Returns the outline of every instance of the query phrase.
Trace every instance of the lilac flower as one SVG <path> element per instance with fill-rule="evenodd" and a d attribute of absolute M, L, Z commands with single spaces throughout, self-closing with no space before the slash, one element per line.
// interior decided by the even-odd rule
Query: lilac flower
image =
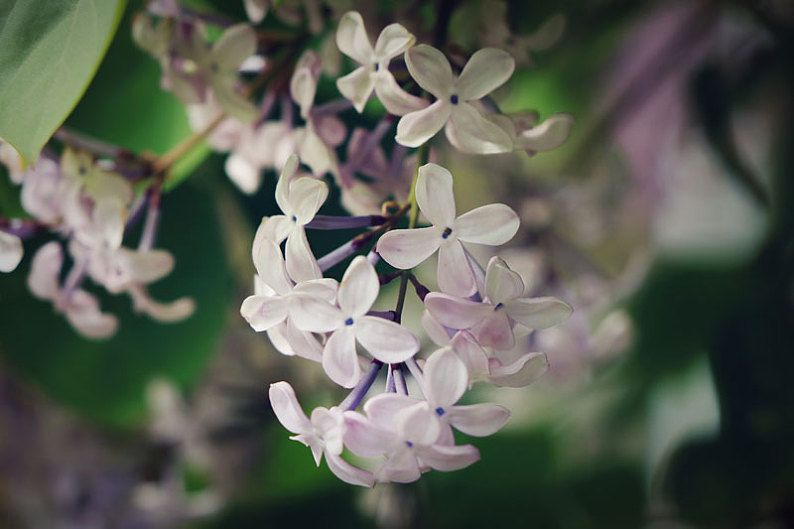
<path fill-rule="evenodd" d="M 0 272 L 11 272 L 17 267 L 23 256 L 23 248 L 21 239 L 17 236 L 0 230 Z"/>
<path fill-rule="evenodd" d="M 437 279 L 442 291 L 461 296 L 468 296 L 474 293 L 477 286 L 462 242 L 491 245 L 500 245 L 511 239 L 518 229 L 519 219 L 516 213 L 505 204 L 493 204 L 482 206 L 457 217 L 453 190 L 452 175 L 444 168 L 431 163 L 420 167 L 416 187 L 416 199 L 419 209 L 432 224 L 430 227 L 406 230 L 393 230 L 383 235 L 378 242 L 376 249 L 383 259 L 396 268 L 405 269 L 413 268 L 439 250 Z"/>

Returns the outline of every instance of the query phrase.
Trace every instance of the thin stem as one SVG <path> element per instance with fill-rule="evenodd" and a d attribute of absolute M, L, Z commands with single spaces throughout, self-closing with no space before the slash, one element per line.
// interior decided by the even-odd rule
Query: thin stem
<path fill-rule="evenodd" d="M 61 142 L 83 150 L 89 151 L 95 154 L 114 158 L 127 151 L 123 148 L 103 141 L 98 140 L 64 127 L 60 127 L 53 136 Z"/>
<path fill-rule="evenodd" d="M 321 215 L 316 215 L 309 223 L 305 225 L 305 229 L 326 230 L 353 229 L 357 228 L 377 226 L 384 223 L 387 219 L 383 216 L 379 215 L 369 215 L 350 217 L 331 216 Z"/>
<path fill-rule="evenodd" d="M 411 358 L 404 363 L 416 381 L 424 397 L 427 395 L 425 386 L 423 373 L 417 362 L 415 358 Z"/>
<path fill-rule="evenodd" d="M 154 247 L 157 227 L 159 219 L 160 210 L 161 186 L 156 183 L 149 191 L 149 201 L 147 213 L 141 238 L 139 242 L 139 251 L 146 251 L 150 250 Z"/>
<path fill-rule="evenodd" d="M 174 164 L 208 136 L 226 117 L 225 112 L 220 112 L 211 122 L 200 131 L 190 136 L 167 152 L 166 154 L 156 159 L 153 164 L 153 172 L 156 174 L 161 174 L 171 168 Z"/>
<path fill-rule="evenodd" d="M 404 371 L 406 369 L 404 363 L 397 364 L 397 368 L 394 373 L 397 384 L 397 388 L 398 392 L 404 395 L 408 395 L 408 389 Z"/>
<path fill-rule="evenodd" d="M 394 375 L 394 364 L 389 364 L 387 372 L 387 376 L 385 392 L 388 393 L 396 393 L 396 385 Z"/>
<path fill-rule="evenodd" d="M 345 410 L 355 410 L 376 379 L 379 372 L 384 364 L 377 360 L 373 360 L 368 370 L 353 389 L 344 400 L 340 403 L 339 407 Z"/>

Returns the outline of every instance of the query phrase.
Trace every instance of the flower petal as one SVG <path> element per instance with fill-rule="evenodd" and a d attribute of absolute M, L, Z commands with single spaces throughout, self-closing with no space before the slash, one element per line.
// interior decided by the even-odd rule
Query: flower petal
<path fill-rule="evenodd" d="M 300 161 L 297 155 L 293 154 L 289 156 L 281 172 L 276 185 L 275 193 L 275 197 L 277 204 L 283 213 L 287 214 L 291 209 L 290 192 L 291 188 L 290 183 L 299 165 Z"/>
<path fill-rule="evenodd" d="M 517 135 L 516 142 L 518 147 L 534 152 L 545 151 L 551 150 L 561 145 L 566 141 L 570 134 L 571 129 L 574 123 L 574 119 L 572 115 L 564 113 L 558 113 L 551 116 L 538 126 L 523 131 Z"/>
<path fill-rule="evenodd" d="M 475 325 L 471 328 L 471 332 L 477 339 L 480 344 L 486 347 L 491 347 L 499 351 L 505 351 L 511 349 L 515 346 L 515 338 L 511 322 L 504 307 L 497 310 L 493 310 Z"/>
<path fill-rule="evenodd" d="M 373 487 L 375 480 L 374 476 L 372 473 L 354 466 L 345 460 L 340 455 L 336 455 L 325 452 L 326 463 L 333 474 L 343 481 L 350 484 L 366 487 Z"/>
<path fill-rule="evenodd" d="M 8 233 L 0 231 L 0 272 L 11 272 L 17 267 L 23 256 L 23 248 L 21 240 L 18 236 Z"/>
<path fill-rule="evenodd" d="M 509 53 L 497 48 L 483 48 L 474 53 L 464 67 L 456 84 L 459 97 L 463 100 L 472 100 L 482 98 L 506 82 L 512 74 L 515 68 L 515 61 Z"/>
<path fill-rule="evenodd" d="M 374 51 L 368 38 L 362 17 L 358 12 L 352 11 L 346 13 L 340 20 L 336 35 L 337 46 L 342 53 L 365 65 L 372 64 L 375 60 Z"/>
<path fill-rule="evenodd" d="M 490 374 L 489 365 L 489 359 L 485 350 L 477 341 L 469 331 L 463 330 L 457 332 L 451 341 L 450 346 L 455 353 L 463 362 L 467 369 L 470 381 L 487 380 Z"/>
<path fill-rule="evenodd" d="M 494 309 L 490 305 L 436 292 L 430 292 L 425 299 L 425 305 L 435 319 L 439 321 L 444 326 L 455 329 L 468 329 L 474 325 L 489 314 Z"/>
<path fill-rule="evenodd" d="M 275 348 L 281 353 L 288 356 L 298 356 L 316 362 L 321 362 L 323 347 L 311 333 L 298 330 L 289 318 L 287 320 L 268 329 L 267 333 L 268 337 Z"/>
<path fill-rule="evenodd" d="M 266 330 L 283 321 L 287 317 L 289 305 L 288 300 L 282 297 L 272 297 L 258 296 L 254 295 L 246 298 L 241 305 L 240 312 L 243 318 L 247 321 L 254 331 L 261 332 Z"/>
<path fill-rule="evenodd" d="M 398 269 L 410 269 L 424 261 L 438 249 L 441 242 L 441 229 L 433 226 L 424 228 L 412 229 L 401 229 L 389 231 L 380 238 L 376 246 L 376 251 L 389 264 Z"/>
<path fill-rule="evenodd" d="M 344 442 L 348 449 L 357 455 L 364 457 L 375 457 L 388 453 L 395 444 L 395 436 L 393 430 L 382 428 L 372 421 L 366 418 L 359 413 L 347 410 L 344 414 L 345 427 Z"/>
<path fill-rule="evenodd" d="M 439 250 L 438 266 L 437 271 L 437 279 L 440 290 L 447 293 L 462 297 L 467 297 L 473 294 L 476 290 L 475 278 L 463 247 L 459 241 L 453 240 L 454 241 L 442 243 Z"/>
<path fill-rule="evenodd" d="M 373 316 L 362 316 L 357 322 L 355 328 L 356 338 L 361 344 L 374 358 L 387 363 L 398 363 L 410 359 L 419 349 L 419 342 L 415 335 L 397 323 Z"/>
<path fill-rule="evenodd" d="M 510 416 L 510 411 L 503 407 L 493 404 L 477 404 L 465 406 L 453 406 L 447 412 L 445 416 L 451 425 L 460 431 L 468 435 L 477 436 L 486 436 L 491 435 L 497 431 L 506 423 Z"/>
<path fill-rule="evenodd" d="M 306 281 L 321 278 L 322 272 L 309 246 L 303 226 L 295 228 L 287 239 L 285 250 L 286 264 L 287 271 L 292 279 L 297 282 Z"/>
<path fill-rule="evenodd" d="M 334 332 L 328 339 L 323 351 L 322 366 L 328 376 L 336 383 L 347 388 L 353 387 L 360 378 L 360 367 L 355 345 L 355 337 L 350 327 L 342 327 Z"/>
<path fill-rule="evenodd" d="M 262 239 L 255 246 L 254 264 L 260 279 L 275 292 L 280 295 L 284 295 L 288 293 L 292 290 L 292 282 L 288 276 L 283 256 L 280 247 L 273 240 Z"/>
<path fill-rule="evenodd" d="M 513 148 L 513 140 L 505 130 L 493 122 L 485 118 L 473 106 L 461 100 L 457 105 L 450 105 L 451 109 L 450 118 L 446 125 L 446 133 L 449 140 L 456 148 L 464 152 L 475 154 L 491 154 L 511 152 Z"/>
<path fill-rule="evenodd" d="M 508 315 L 517 322 L 531 329 L 545 329 L 558 324 L 568 318 L 573 311 L 572 307 L 566 303 L 556 298 L 550 297 L 540 297 L 536 298 L 523 298 L 513 300 L 505 304 L 505 309 Z"/>
<path fill-rule="evenodd" d="M 377 275 L 373 266 L 365 256 L 358 256 L 352 260 L 343 277 L 337 293 L 337 301 L 342 311 L 345 315 L 357 318 L 367 313 L 378 296 L 380 286 Z"/>
<path fill-rule="evenodd" d="M 311 221 L 328 196 L 328 185 L 323 181 L 308 177 L 301 177 L 290 182 L 289 195 L 289 199 L 291 214 L 296 217 L 296 223 L 300 225 L 304 225 Z"/>
<path fill-rule="evenodd" d="M 72 326 L 80 333 L 89 338 L 102 339 L 110 337 L 115 333 L 118 326 L 118 320 L 114 315 L 101 312 L 98 301 L 94 296 L 83 290 L 75 290 L 72 294 L 69 304 L 65 309 L 65 316 Z"/>
<path fill-rule="evenodd" d="M 299 330 L 314 332 L 329 332 L 335 330 L 343 325 L 344 317 L 338 308 L 324 300 L 305 294 L 295 294 L 291 296 L 291 320 Z"/>
<path fill-rule="evenodd" d="M 312 428 L 310 421 L 303 411 L 299 404 L 293 388 L 286 381 L 281 381 L 270 385 L 269 392 L 269 397 L 271 405 L 276 416 L 280 423 L 288 430 L 296 434 L 311 432 Z"/>
<path fill-rule="evenodd" d="M 431 407 L 439 406 L 445 408 L 454 404 L 461 398 L 468 385 L 468 374 L 465 363 L 448 347 L 437 350 L 427 359 L 424 369 L 427 402 Z"/>
<path fill-rule="evenodd" d="M 486 292 L 489 300 L 495 305 L 518 298 L 523 295 L 525 286 L 519 274 L 511 269 L 504 260 L 494 255 L 490 260 L 487 267 L 486 276 Z"/>
<path fill-rule="evenodd" d="M 422 401 L 409 396 L 395 393 L 382 393 L 373 397 L 366 402 L 363 408 L 368 418 L 374 425 L 387 430 L 392 430 L 396 427 L 397 413 Z"/>
<path fill-rule="evenodd" d="M 345 98 L 352 102 L 355 109 L 361 114 L 375 86 L 375 79 L 370 69 L 364 66 L 358 68 L 349 74 L 337 79 L 336 84 L 339 91 Z"/>
<path fill-rule="evenodd" d="M 256 34 L 250 24 L 243 23 L 231 27 L 225 30 L 221 36 L 214 44 L 211 52 L 212 58 L 218 69 L 223 72 L 236 72 L 237 68 L 243 61 L 256 53 L 257 39 Z"/>
<path fill-rule="evenodd" d="M 421 476 L 421 471 L 414 451 L 406 446 L 397 449 L 375 473 L 376 480 L 380 482 L 386 482 L 409 483 L 418 480 Z"/>
<path fill-rule="evenodd" d="M 252 163 L 250 159 L 237 152 L 233 152 L 226 160 L 224 167 L 226 173 L 234 184 L 244 193 L 250 195 L 255 193 L 259 187 L 261 180 L 260 168 Z"/>
<path fill-rule="evenodd" d="M 419 167 L 415 193 L 417 204 L 425 217 L 434 225 L 441 228 L 451 227 L 455 221 L 456 211 L 455 200 L 453 190 L 453 178 L 450 172 L 444 167 L 431 163 Z"/>
<path fill-rule="evenodd" d="M 518 215 L 508 206 L 503 204 L 489 204 L 474 209 L 462 215 L 455 220 L 453 229 L 459 239 L 466 242 L 490 245 L 500 245 L 505 243 L 513 237 L 519 228 L 520 222 Z"/>
<path fill-rule="evenodd" d="M 497 386 L 518 388 L 527 386 L 539 378 L 548 371 L 549 363 L 545 353 L 531 352 L 523 355 L 512 364 L 492 366 L 490 380 L 493 384 Z M 500 363 L 496 358 L 494 363 Z"/>
<path fill-rule="evenodd" d="M 376 42 L 374 50 L 374 55 L 377 61 L 386 61 L 403 52 L 413 45 L 416 39 L 405 27 L 398 23 L 394 23 L 385 27 L 381 32 Z"/>
<path fill-rule="evenodd" d="M 423 313 L 421 320 L 422 326 L 429 338 L 437 345 L 442 346 L 447 345 L 450 341 L 450 336 L 446 327 L 445 327 L 435 319 L 429 311 L 425 310 Z"/>
<path fill-rule="evenodd" d="M 454 83 L 454 79 L 449 62 L 441 51 L 431 46 L 421 44 L 408 50 L 405 54 L 406 65 L 411 75 L 421 87 L 440 99 L 446 100 L 451 93 Z"/>
<path fill-rule="evenodd" d="M 401 438 L 416 445 L 429 445 L 435 443 L 441 432 L 441 425 L 437 415 L 433 410 L 429 409 L 427 402 L 419 402 L 404 409 L 397 413 L 397 428 Z"/>
<path fill-rule="evenodd" d="M 63 255 L 61 247 L 58 242 L 52 241 L 42 246 L 33 257 L 27 281 L 28 287 L 35 296 L 44 299 L 54 299 L 58 294 L 60 290 L 59 283 L 59 276 L 63 262 Z"/>
<path fill-rule="evenodd" d="M 452 105 L 446 100 L 439 99 L 429 106 L 421 110 L 409 113 L 403 116 L 398 123 L 395 139 L 398 143 L 407 147 L 417 147 L 423 144 L 432 137 L 442 128 L 449 118 L 452 110 Z"/>
<path fill-rule="evenodd" d="M 415 451 L 422 461 L 435 470 L 444 471 L 452 471 L 464 468 L 472 464 L 480 459 L 480 455 L 478 449 L 472 445 L 450 446 L 434 445 L 430 446 L 417 447 Z"/>
<path fill-rule="evenodd" d="M 378 98 L 389 113 L 401 116 L 427 107 L 429 103 L 426 99 L 415 96 L 405 91 L 399 86 L 391 72 L 383 68 L 373 76 L 375 92 Z"/>

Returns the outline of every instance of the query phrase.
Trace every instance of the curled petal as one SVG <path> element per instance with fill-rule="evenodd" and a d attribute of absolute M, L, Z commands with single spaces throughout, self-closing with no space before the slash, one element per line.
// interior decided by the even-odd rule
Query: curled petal
<path fill-rule="evenodd" d="M 364 409 L 368 418 L 374 425 L 387 430 L 396 428 L 397 414 L 405 409 L 415 405 L 420 402 L 418 399 L 405 395 L 394 393 L 383 393 L 369 399 L 365 404 Z"/>
<path fill-rule="evenodd" d="M 298 330 L 288 318 L 287 320 L 272 327 L 267 332 L 268 337 L 275 348 L 281 353 L 288 356 L 299 356 L 317 362 L 321 362 L 323 347 L 311 333 Z"/>
<path fill-rule="evenodd" d="M 450 343 L 452 349 L 465 365 L 467 369 L 470 381 L 483 380 L 489 379 L 489 359 L 486 352 L 469 331 L 462 330 L 457 332 Z"/>
<path fill-rule="evenodd" d="M 345 98 L 352 102 L 355 109 L 361 114 L 375 86 L 375 80 L 370 69 L 364 66 L 362 66 L 345 76 L 337 79 L 336 83 L 339 91 Z"/>
<path fill-rule="evenodd" d="M 311 432 L 312 428 L 311 424 L 299 404 L 293 388 L 287 382 L 281 381 L 270 385 L 269 394 L 269 398 L 274 412 L 277 418 L 286 429 L 296 434 Z"/>
<path fill-rule="evenodd" d="M 506 423 L 511 413 L 504 407 L 492 404 L 476 404 L 465 406 L 455 406 L 449 409 L 446 414 L 447 419 L 451 425 L 465 434 L 475 436 L 486 436 L 491 435 L 497 431 Z"/>
<path fill-rule="evenodd" d="M 212 50 L 212 59 L 218 68 L 222 71 L 235 72 L 241 63 L 256 53 L 256 34 L 250 24 L 238 24 L 227 29 L 215 43 Z"/>
<path fill-rule="evenodd" d="M 395 139 L 398 143 L 407 147 L 417 147 L 423 144 L 436 134 L 444 125 L 449 118 L 452 110 L 452 105 L 446 100 L 439 99 L 426 108 L 404 115 L 400 120 L 398 124 Z"/>
<path fill-rule="evenodd" d="M 276 293 L 282 295 L 289 293 L 292 289 L 292 283 L 287 273 L 286 266 L 279 246 L 271 240 L 267 239 L 260 239 L 259 244 L 255 244 L 254 264 L 259 278 Z"/>
<path fill-rule="evenodd" d="M 281 172 L 276 185 L 275 194 L 275 198 L 278 205 L 282 212 L 286 213 L 291 210 L 290 191 L 291 188 L 290 183 L 297 170 L 300 161 L 297 155 L 291 154 L 287 160 Z"/>
<path fill-rule="evenodd" d="M 308 177 L 301 177 L 291 182 L 289 190 L 290 213 L 296 217 L 296 223 L 300 225 L 304 225 L 311 221 L 328 196 L 328 185 L 323 181 Z"/>
<path fill-rule="evenodd" d="M 568 318 L 573 311 L 572 307 L 566 303 L 558 299 L 551 297 L 541 297 L 537 298 L 525 298 L 513 300 L 505 304 L 505 308 L 509 316 L 517 322 L 531 329 L 545 329 L 558 324 Z"/>
<path fill-rule="evenodd" d="M 443 53 L 437 49 L 427 45 L 421 44 L 408 50 L 405 55 L 405 62 L 410 73 L 420 86 L 440 99 L 446 99 L 449 95 L 454 83 L 454 79 L 450 65 Z"/>
<path fill-rule="evenodd" d="M 344 444 L 354 453 L 363 457 L 373 457 L 385 454 L 389 452 L 395 443 L 395 436 L 392 430 L 383 428 L 364 417 L 358 413 L 347 410 L 344 414 L 345 427 L 344 438 Z"/>
<path fill-rule="evenodd" d="M 461 101 L 456 105 L 450 105 L 451 109 L 450 119 L 447 123 L 446 130 L 447 138 L 456 148 L 464 152 L 475 154 L 493 154 L 511 152 L 514 146 L 512 138 L 503 128 L 482 116 L 471 104 Z"/>
<path fill-rule="evenodd" d="M 325 456 L 326 462 L 331 472 L 344 482 L 365 487 L 373 487 L 375 479 L 372 473 L 354 466 L 345 460 L 339 455 L 331 454 L 326 451 Z"/>
<path fill-rule="evenodd" d="M 523 131 L 518 134 L 516 140 L 517 146 L 523 149 L 535 152 L 551 150 L 560 146 L 567 140 L 574 122 L 573 116 L 565 113 L 559 113 L 551 116 L 540 125 Z"/>
<path fill-rule="evenodd" d="M 375 472 L 376 480 L 383 482 L 409 483 L 418 480 L 421 476 L 421 471 L 414 451 L 406 446 L 397 449 L 381 467 Z"/>
<path fill-rule="evenodd" d="M 322 277 L 322 273 L 310 248 L 303 227 L 296 227 L 287 239 L 285 250 L 286 262 L 286 267 L 289 274 L 292 279 L 297 282 L 306 281 L 317 279 Z"/>
<path fill-rule="evenodd" d="M 261 180 L 260 168 L 252 163 L 250 159 L 234 151 L 227 159 L 224 165 L 224 169 L 226 173 L 235 185 L 244 193 L 250 195 L 255 193 L 259 187 Z"/>
<path fill-rule="evenodd" d="M 467 297 L 473 294 L 476 290 L 475 277 L 468 260 L 462 245 L 459 241 L 455 240 L 440 245 L 439 253 L 437 275 L 437 279 L 439 287 L 443 292 L 462 297 Z"/>
<path fill-rule="evenodd" d="M 23 256 L 23 246 L 20 238 L 15 235 L 0 231 L 0 272 L 11 272 L 17 267 Z"/>
<path fill-rule="evenodd" d="M 322 365 L 329 378 L 343 387 L 350 388 L 354 386 L 360 377 L 360 368 L 355 345 L 355 336 L 349 328 L 344 327 L 334 332 L 328 339 L 323 352 Z"/>
<path fill-rule="evenodd" d="M 511 269 L 501 258 L 495 256 L 489 261 L 486 272 L 486 292 L 489 299 L 494 305 L 518 298 L 523 294 L 525 286 L 519 274 Z"/>
<path fill-rule="evenodd" d="M 396 323 L 374 316 L 363 316 L 358 320 L 355 331 L 356 337 L 361 344 L 374 358 L 387 363 L 398 363 L 410 359 L 419 349 L 419 341 L 409 330 Z"/>
<path fill-rule="evenodd" d="M 427 219 L 434 225 L 442 228 L 449 227 L 455 222 L 456 210 L 453 188 L 453 178 L 450 172 L 443 167 L 429 162 L 418 169 L 416 188 L 416 200 L 419 208 Z"/>
<path fill-rule="evenodd" d="M 336 35 L 336 41 L 340 51 L 344 54 L 352 58 L 362 64 L 372 64 L 375 60 L 374 52 L 368 38 L 362 17 L 358 12 L 352 11 L 346 13 L 340 20 Z"/>
<path fill-rule="evenodd" d="M 434 227 L 392 230 L 383 235 L 377 243 L 376 250 L 385 261 L 396 268 L 403 269 L 413 268 L 433 254 L 439 247 L 441 240 L 441 229 Z"/>
<path fill-rule="evenodd" d="M 417 447 L 416 452 L 423 462 L 432 468 L 441 471 L 452 471 L 464 468 L 472 464 L 480 459 L 480 454 L 476 447 L 471 445 L 453 446 L 442 446 L 437 444 L 430 446 Z"/>
<path fill-rule="evenodd" d="M 258 296 L 254 295 L 246 298 L 243 302 L 241 306 L 240 312 L 243 317 L 256 332 L 261 332 L 266 330 L 283 321 L 288 316 L 288 299 L 281 297 L 272 297 Z"/>
<path fill-rule="evenodd" d="M 460 358 L 448 346 L 434 352 L 428 359 L 424 368 L 426 391 L 426 396 L 430 405 L 444 407 L 451 406 L 461 398 L 468 385 L 468 374 L 466 366 Z"/>
<path fill-rule="evenodd" d="M 509 53 L 496 48 L 483 48 L 473 54 L 463 69 L 456 85 L 459 97 L 464 100 L 480 99 L 506 82 L 512 74 L 515 68 L 515 61 Z"/>
<path fill-rule="evenodd" d="M 425 310 L 421 318 L 422 326 L 428 336 L 435 344 L 440 346 L 447 345 L 450 341 L 450 335 L 447 329 L 432 316 L 428 310 Z"/>
<path fill-rule="evenodd" d="M 483 346 L 490 347 L 496 350 L 501 351 L 512 349 L 515 345 L 515 337 L 513 331 L 512 324 L 504 308 L 497 310 L 493 310 L 472 328 L 472 332 Z"/>
<path fill-rule="evenodd" d="M 391 72 L 385 69 L 382 69 L 374 75 L 374 88 L 377 96 L 388 112 L 392 114 L 402 116 L 409 113 L 423 109 L 429 105 L 427 100 L 413 95 L 405 91 L 399 86 Z"/>
<path fill-rule="evenodd" d="M 115 333 L 118 326 L 118 320 L 114 315 L 100 312 L 98 301 L 94 296 L 83 290 L 77 290 L 72 293 L 69 304 L 65 309 L 65 314 L 67 319 L 76 330 L 88 338 L 101 339 L 107 338 L 111 336 Z"/>
<path fill-rule="evenodd" d="M 490 305 L 440 293 L 432 292 L 425 297 L 425 305 L 435 319 L 439 321 L 444 326 L 455 329 L 468 329 L 486 317 L 494 309 Z"/>
<path fill-rule="evenodd" d="M 496 358 L 491 370 L 490 381 L 497 386 L 518 388 L 527 386 L 539 378 L 548 371 L 549 363 L 545 353 L 534 352 L 525 354 L 515 361 L 506 365 L 502 365 Z"/>
<path fill-rule="evenodd" d="M 453 229 L 459 239 L 466 242 L 490 245 L 500 245 L 505 243 L 513 237 L 519 228 L 520 222 L 518 215 L 509 207 L 503 204 L 489 204 L 474 209 L 462 215 L 455 220 Z"/>
<path fill-rule="evenodd" d="M 381 32 L 375 44 L 374 55 L 378 61 L 385 61 L 407 50 L 416 41 L 415 36 L 410 33 L 406 28 L 396 22 L 385 27 Z"/>

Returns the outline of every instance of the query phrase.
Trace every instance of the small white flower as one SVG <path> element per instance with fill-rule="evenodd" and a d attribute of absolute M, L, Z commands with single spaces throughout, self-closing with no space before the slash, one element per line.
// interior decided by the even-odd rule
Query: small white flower
<path fill-rule="evenodd" d="M 378 295 L 380 287 L 377 275 L 372 264 L 363 256 L 357 256 L 345 272 L 337 293 L 337 307 L 313 295 L 295 295 L 292 316 L 295 326 L 305 331 L 331 333 L 325 344 L 322 361 L 323 367 L 331 379 L 344 387 L 351 387 L 359 380 L 361 370 L 355 344 L 360 343 L 373 357 L 385 363 L 400 363 L 410 358 L 419 350 L 419 341 L 412 333 L 397 323 L 379 317 L 367 315 Z"/>
<path fill-rule="evenodd" d="M 352 102 L 358 113 L 362 112 L 373 90 L 388 112 L 397 115 L 402 115 L 427 107 L 427 102 L 423 99 L 409 94 L 401 89 L 388 68 L 391 60 L 406 51 L 415 41 L 415 37 L 400 24 L 394 23 L 384 28 L 378 38 L 374 50 L 371 45 L 361 16 L 358 12 L 352 11 L 345 14 L 340 21 L 336 36 L 337 45 L 341 51 L 362 65 L 351 73 L 337 80 L 337 86 L 342 95 Z"/>
<path fill-rule="evenodd" d="M 445 168 L 431 163 L 420 167 L 416 187 L 416 199 L 419 209 L 433 225 L 425 228 L 392 230 L 383 235 L 378 242 L 376 249 L 383 259 L 396 268 L 409 269 L 416 266 L 438 250 L 439 254 L 437 279 L 441 290 L 459 296 L 469 296 L 476 291 L 475 279 L 462 242 L 491 245 L 500 245 L 511 239 L 519 227 L 519 216 L 505 204 L 491 204 L 477 208 L 457 217 L 453 189 L 452 175 Z"/>
<path fill-rule="evenodd" d="M 513 146 L 511 139 L 503 129 L 487 119 L 469 102 L 484 97 L 509 79 L 513 72 L 515 61 L 510 55 L 500 49 L 488 48 L 479 50 L 473 54 L 458 78 L 454 76 L 450 65 L 443 53 L 431 46 L 419 45 L 408 50 L 405 55 L 406 64 L 411 74 L 420 86 L 435 96 L 437 100 L 427 108 L 407 114 L 398 122 L 396 141 L 408 147 L 417 147 L 427 141 L 446 125 L 446 134 L 459 150 L 476 154 L 488 154 L 510 152 Z"/>
<path fill-rule="evenodd" d="M 23 256 L 23 248 L 21 239 L 16 235 L 0 230 L 0 272 L 11 272 L 17 267 Z"/>
<path fill-rule="evenodd" d="M 513 150 L 519 151 L 524 149 L 530 156 L 539 152 L 552 150 L 562 145 L 569 137 L 574 121 L 572 114 L 562 113 L 555 113 L 538 125 L 536 115 L 511 115 L 493 114 L 486 117 L 504 129 L 513 141 Z"/>
<path fill-rule="evenodd" d="M 374 483 L 374 478 L 371 473 L 353 466 L 341 457 L 344 447 L 345 423 L 342 410 L 335 408 L 328 409 L 320 407 L 314 409 L 309 420 L 300 406 L 293 389 L 288 383 L 282 381 L 271 385 L 269 392 L 271 405 L 278 419 L 286 429 L 296 434 L 291 439 L 298 441 L 310 448 L 318 467 L 324 454 L 330 470 L 343 481 L 356 485 L 371 487 Z"/>

